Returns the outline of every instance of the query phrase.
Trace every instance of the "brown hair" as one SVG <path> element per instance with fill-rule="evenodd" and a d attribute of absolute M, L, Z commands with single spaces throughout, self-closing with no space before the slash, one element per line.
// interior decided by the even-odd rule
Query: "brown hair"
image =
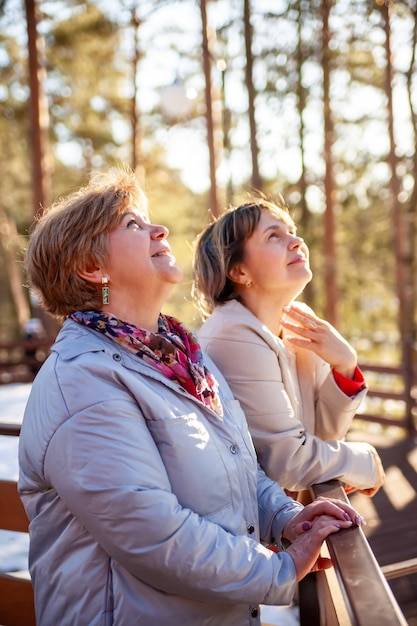
<path fill-rule="evenodd" d="M 95 264 L 105 265 L 108 258 L 108 235 L 118 224 L 122 215 L 133 205 L 146 216 L 148 212 L 147 199 L 133 173 L 126 168 L 115 168 L 104 174 L 100 174 L 91 179 L 89 183 L 72 194 L 58 201 L 43 213 L 32 229 L 26 253 L 26 267 L 30 286 L 39 292 L 43 307 L 56 318 L 62 319 L 77 310 L 98 310 L 102 307 L 101 294 L 101 286 L 89 282 L 79 276 L 79 272 Z"/>
<path fill-rule="evenodd" d="M 277 200 L 273 202 L 262 199 L 254 199 L 237 207 L 232 207 L 228 209 L 215 221 L 207 226 L 201 233 L 197 239 L 194 251 L 193 276 L 193 295 L 203 317 L 209 317 L 215 306 L 237 297 L 234 283 L 230 280 L 229 275 L 230 270 L 244 259 L 244 244 L 252 235 L 261 219 L 262 211 L 265 210 L 287 223 L 293 224 L 286 204 L 282 196 L 278 196 Z"/>

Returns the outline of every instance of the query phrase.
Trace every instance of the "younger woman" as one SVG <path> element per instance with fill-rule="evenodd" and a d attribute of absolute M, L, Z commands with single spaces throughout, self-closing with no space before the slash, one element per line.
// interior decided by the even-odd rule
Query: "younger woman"
<path fill-rule="evenodd" d="M 366 384 L 357 364 L 357 356 L 351 345 L 327 322 L 317 317 L 312 310 L 295 300 L 312 277 L 308 247 L 298 234 L 283 200 L 276 204 L 261 200 L 254 200 L 236 208 L 229 209 L 203 231 L 197 243 L 194 270 L 194 290 L 203 316 L 208 317 L 198 334 L 202 345 L 224 375 L 245 413 L 260 462 L 266 473 L 289 491 L 298 491 L 331 479 L 339 479 L 369 495 L 374 495 L 383 482 L 384 474 L 380 459 L 375 449 L 366 443 L 348 443 L 343 440 L 359 405 L 366 392 Z"/>

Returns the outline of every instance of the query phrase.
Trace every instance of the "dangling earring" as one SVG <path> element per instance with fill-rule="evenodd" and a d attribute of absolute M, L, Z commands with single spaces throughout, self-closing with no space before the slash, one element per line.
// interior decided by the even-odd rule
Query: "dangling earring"
<path fill-rule="evenodd" d="M 101 280 L 102 286 L 102 301 L 103 305 L 108 305 L 109 303 L 109 295 L 108 278 L 107 276 L 103 276 Z"/>
<path fill-rule="evenodd" d="M 250 288 L 252 286 L 252 282 L 253 281 L 249 280 L 247 281 L 245 286 L 248 288 Z"/>

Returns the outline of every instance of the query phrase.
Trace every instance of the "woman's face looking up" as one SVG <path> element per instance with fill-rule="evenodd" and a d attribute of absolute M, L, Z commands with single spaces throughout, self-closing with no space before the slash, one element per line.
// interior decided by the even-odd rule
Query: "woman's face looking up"
<path fill-rule="evenodd" d="M 245 243 L 243 261 L 239 264 L 256 290 L 278 292 L 282 291 L 293 292 L 293 297 L 311 280 L 312 274 L 309 264 L 309 253 L 308 248 L 303 239 L 296 234 L 296 228 L 290 218 L 285 217 L 281 219 L 264 209 L 260 220 L 254 232 Z"/>

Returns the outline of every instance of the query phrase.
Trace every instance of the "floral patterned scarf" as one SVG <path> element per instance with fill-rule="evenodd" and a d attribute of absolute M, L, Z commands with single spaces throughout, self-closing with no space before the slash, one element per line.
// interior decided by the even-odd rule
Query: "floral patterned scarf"
<path fill-rule="evenodd" d="M 138 356 L 181 386 L 196 398 L 215 411 L 218 415 L 222 416 L 222 406 L 217 392 L 218 384 L 211 372 L 203 365 L 203 356 L 201 348 L 194 334 L 175 318 L 170 316 L 160 314 L 158 322 L 158 332 L 154 333 L 123 321 L 110 314 L 94 311 L 78 311 L 69 316 L 76 322 L 93 329 L 103 334 L 131 352 Z"/>

